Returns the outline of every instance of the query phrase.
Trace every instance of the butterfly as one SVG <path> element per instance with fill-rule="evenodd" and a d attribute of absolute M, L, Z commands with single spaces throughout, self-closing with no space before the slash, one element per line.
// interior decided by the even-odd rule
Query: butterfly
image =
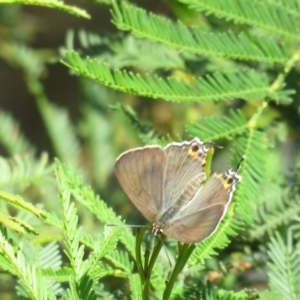
<path fill-rule="evenodd" d="M 197 243 L 209 237 L 215 232 L 224 216 L 231 201 L 236 184 L 242 180 L 241 176 L 237 174 L 240 164 L 236 170 L 229 170 L 221 174 L 214 174 L 203 184 L 206 179 L 205 168 L 207 154 L 211 147 L 196 137 L 192 140 L 180 143 L 174 142 L 169 144 L 164 148 L 155 145 L 132 149 L 120 155 L 117 159 L 115 165 L 115 174 L 122 188 L 133 203 L 146 219 L 152 223 L 152 231 L 153 235 L 163 234 L 184 243 Z"/>

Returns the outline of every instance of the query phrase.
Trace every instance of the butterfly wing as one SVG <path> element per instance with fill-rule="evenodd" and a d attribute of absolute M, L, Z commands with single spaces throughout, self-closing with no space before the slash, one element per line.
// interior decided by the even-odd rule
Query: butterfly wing
<path fill-rule="evenodd" d="M 236 172 L 229 170 L 222 174 L 213 174 L 207 181 L 201 189 L 197 191 L 197 192 L 193 198 L 186 206 L 182 207 L 182 210 L 177 215 L 186 215 L 213 205 L 220 204 L 226 206 L 228 206 L 231 201 L 234 190 L 237 183 L 243 179 Z"/>
<path fill-rule="evenodd" d="M 115 174 L 122 188 L 133 203 L 146 219 L 153 223 L 161 208 L 163 197 L 163 178 L 165 159 L 163 150 L 157 146 L 153 146 L 151 147 L 137 148 L 122 154 L 117 160 L 115 166 Z"/>
<path fill-rule="evenodd" d="M 191 199 L 199 188 L 201 183 L 206 177 L 204 171 L 204 165 L 205 167 L 207 153 L 209 149 L 205 148 L 204 143 L 197 138 L 196 138 L 189 142 L 177 143 L 173 143 L 164 148 L 165 158 L 166 156 L 166 162 L 164 178 L 164 192 L 163 211 L 169 209 L 171 205 L 179 207 Z"/>
<path fill-rule="evenodd" d="M 196 243 L 203 240 L 211 235 L 216 229 L 224 213 L 225 206 L 220 204 L 208 207 L 202 210 L 196 212 L 176 219 L 163 230 L 164 234 L 181 242 L 186 243 Z"/>
<path fill-rule="evenodd" d="M 231 201 L 235 186 L 243 178 L 230 170 L 222 174 L 213 174 L 201 189 L 196 194 L 193 199 L 176 214 L 173 218 L 169 220 L 165 227 L 163 233 L 182 242 L 189 243 L 195 243 L 201 241 L 210 236 L 214 233 L 225 214 L 228 206 Z"/>

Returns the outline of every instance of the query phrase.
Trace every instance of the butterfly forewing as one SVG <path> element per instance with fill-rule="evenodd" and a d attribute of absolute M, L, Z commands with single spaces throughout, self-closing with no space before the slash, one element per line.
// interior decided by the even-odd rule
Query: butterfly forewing
<path fill-rule="evenodd" d="M 126 152 L 117 159 L 115 166 L 115 173 L 118 180 L 123 189 L 133 203 L 146 219 L 153 222 L 161 209 L 163 196 L 163 173 L 165 160 L 163 150 L 157 146 L 150 147 L 138 148 L 134 150 Z"/>
<path fill-rule="evenodd" d="M 191 199 L 199 188 L 201 183 L 206 177 L 203 169 L 205 165 L 207 153 L 209 149 L 206 149 L 204 143 L 197 138 L 196 138 L 189 142 L 177 143 L 173 143 L 166 147 L 164 150 L 166 161 L 164 177 L 164 189 L 163 210 L 167 210 L 172 206 L 180 206 Z"/>

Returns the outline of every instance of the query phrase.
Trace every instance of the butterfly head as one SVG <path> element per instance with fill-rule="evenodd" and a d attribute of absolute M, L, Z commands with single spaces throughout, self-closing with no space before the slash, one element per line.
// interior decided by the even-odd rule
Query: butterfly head
<path fill-rule="evenodd" d="M 154 236 L 159 235 L 163 233 L 163 230 L 159 224 L 155 223 L 153 223 L 152 229 L 152 233 Z"/>

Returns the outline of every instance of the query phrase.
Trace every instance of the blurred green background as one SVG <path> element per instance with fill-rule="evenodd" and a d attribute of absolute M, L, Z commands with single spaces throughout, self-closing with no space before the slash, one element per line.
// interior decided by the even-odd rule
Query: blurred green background
<path fill-rule="evenodd" d="M 93 56 L 98 52 L 106 54 L 111 65 L 114 53 L 103 43 L 102 48 L 94 48 L 84 49 L 78 41 L 79 30 L 90 31 L 110 39 L 114 36 L 116 47 L 121 47 L 117 41 L 128 41 L 123 51 L 133 60 L 138 59 L 138 53 L 133 51 L 132 56 L 128 55 L 132 41 L 126 33 L 120 35 L 111 22 L 110 7 L 100 3 L 77 1 L 71 4 L 87 10 L 91 15 L 91 19 L 87 20 L 55 9 L 14 5 L 0 5 L 0 109 L 11 114 L 19 125 L 19 130 L 37 150 L 37 154 L 48 152 L 50 162 L 56 157 L 62 159 L 50 139 L 41 112 L 39 101 L 29 90 L 28 80 L 24 66 L 24 60 L 21 64 L 16 58 L 23 47 L 33 52 L 41 63 L 42 69 L 38 78 L 50 103 L 64 109 L 68 113 L 80 145 L 79 157 L 75 159 L 77 168 L 81 170 L 86 183 L 92 187 L 108 205 L 129 224 L 147 224 L 143 218 L 120 188 L 113 173 L 114 163 L 119 154 L 126 150 L 156 141 L 157 137 L 170 137 L 175 140 L 182 139 L 190 139 L 185 132 L 185 125 L 206 116 L 226 116 L 229 109 L 240 108 L 246 117 L 250 117 L 261 103 L 253 101 L 244 102 L 239 99 L 218 103 L 172 103 L 159 98 L 155 100 L 114 91 L 90 80 L 74 76 L 60 61 L 60 52 L 63 47 L 68 48 L 68 41 L 74 40 L 74 48 Z M 295 96 L 292 105 L 288 106 L 271 103 L 257 126 L 266 129 L 269 144 L 273 146 L 273 158 L 269 160 L 266 172 L 273 173 L 283 170 L 294 171 L 298 161 L 299 135 L 299 97 Z M 266 272 L 259 272 L 251 267 L 255 264 L 260 269 L 263 254 L 258 249 L 258 240 L 246 241 L 246 234 L 235 238 L 232 243 L 221 256 L 221 260 L 231 268 L 233 274 L 227 276 L 223 286 L 236 289 L 244 287 L 267 288 Z M 161 76 L 172 76 L 187 81 L 193 76 L 202 76 L 209 71 L 234 69 L 236 65 L 242 67 L 249 67 L 267 72 L 273 79 L 280 69 L 276 64 L 272 70 L 268 65 L 251 62 L 235 62 L 219 58 L 208 59 L 204 58 L 186 57 L 185 66 L 174 51 L 169 49 L 170 66 L 166 68 L 156 68 L 155 73 Z M 204 29 L 231 30 L 242 30 L 243 26 L 234 24 L 211 16 L 207 17 L 188 11 L 185 6 L 174 1 L 141 1 L 134 1 L 140 7 L 172 19 L 181 19 L 184 23 L 197 25 Z M 229 141 L 217 141 L 225 149 L 217 149 L 213 165 L 214 170 L 223 171 L 231 167 L 229 159 Z M 77 205 L 80 222 L 89 233 L 97 234 L 104 226 L 91 216 L 83 206 Z M 151 65 L 158 63 L 155 57 L 149 57 L 148 66 L 127 66 L 125 60 L 113 61 L 116 67 L 124 67 L 144 74 L 151 71 Z M 47 195 L 49 186 L 45 186 L 43 204 L 46 210 L 58 210 L 58 199 L 53 199 L 55 192 Z M 221 273 L 215 273 L 214 269 L 221 268 L 213 258 L 207 265 L 207 278 L 217 283 Z M 287 86 L 299 91 L 298 67 L 287 76 Z M 27 200 L 36 203 L 41 202 L 40 195 L 37 191 L 24 188 L 22 192 L 27 196 Z M 1 299 L 5 299 L 5 291 L 9 296 L 14 286 L 3 283 L 0 286 Z M 0 145 L 0 153 L 4 158 L 13 155 Z M 18 188 L 8 187 L 8 191 L 19 193 Z M 46 236 L 48 228 L 41 228 L 41 234 Z M 243 254 L 242 250 L 248 249 L 249 253 Z"/>

